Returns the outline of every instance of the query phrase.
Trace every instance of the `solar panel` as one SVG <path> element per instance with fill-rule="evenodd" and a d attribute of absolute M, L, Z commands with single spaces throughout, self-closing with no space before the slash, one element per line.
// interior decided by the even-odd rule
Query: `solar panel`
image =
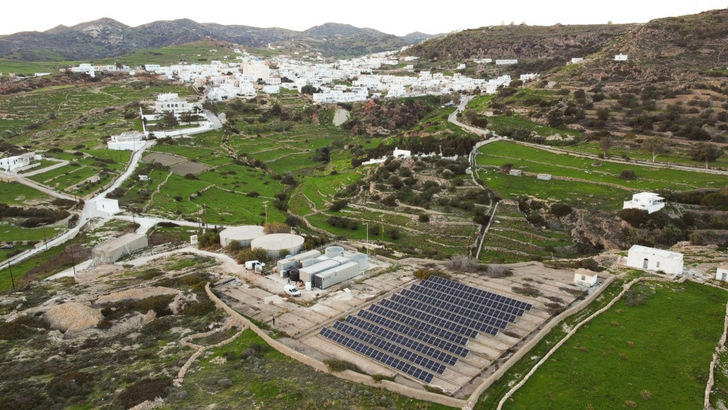
<path fill-rule="evenodd" d="M 470 338 L 476 338 L 478 334 L 477 331 L 453 322 L 449 320 L 426 313 L 399 303 L 394 302 L 391 300 L 384 300 L 379 303 L 385 307 L 420 320 L 431 323 L 435 325 L 452 331 Z"/>
<path fill-rule="evenodd" d="M 447 367 L 443 364 L 436 362 L 410 350 L 400 347 L 381 338 L 370 334 L 349 325 L 343 322 L 335 322 L 334 329 L 345 333 L 363 342 L 393 354 L 413 363 L 420 365 L 441 375 Z"/>
<path fill-rule="evenodd" d="M 378 361 L 414 377 L 426 383 L 430 383 L 434 377 L 433 374 L 411 365 L 391 356 L 375 350 L 370 347 L 339 333 L 333 331 L 327 328 L 323 328 L 319 334 L 341 345 L 363 354 Z"/>
<path fill-rule="evenodd" d="M 428 333 L 437 337 L 448 340 L 456 344 L 463 345 L 467 344 L 468 339 L 466 337 L 419 320 L 385 308 L 379 305 L 373 305 L 366 311 L 360 311 L 359 315 L 367 314 L 372 316 L 365 316 L 365 318 L 370 319 L 376 323 L 396 330 L 404 333 L 403 327 L 411 329 L 412 332 Z M 430 336 L 426 334 L 422 337 Z M 420 340 L 427 341 L 425 339 Z"/>
<path fill-rule="evenodd" d="M 460 315 L 472 319 L 503 329 L 507 326 L 508 321 L 494 316 L 499 313 L 493 310 L 490 310 L 486 313 L 477 312 L 462 305 L 459 305 L 444 301 L 438 298 L 413 290 L 403 289 L 400 295 L 423 302 Z"/>
<path fill-rule="evenodd" d="M 496 335 L 499 329 L 494 326 L 465 317 L 461 315 L 450 312 L 444 309 L 437 308 L 423 303 L 416 300 L 407 298 L 398 294 L 396 294 L 391 297 L 391 301 L 398 303 L 425 313 L 434 318 L 438 317 L 451 322 L 473 329 L 485 332 L 492 335 Z M 381 303 L 388 302 L 386 300 Z M 430 320 L 422 318 L 424 320 Z"/>
<path fill-rule="evenodd" d="M 531 310 L 532 305 L 528 303 L 504 296 L 466 285 L 444 278 L 436 276 L 431 276 L 428 279 L 446 286 L 469 293 L 490 298 L 498 298 L 497 301 L 526 310 Z"/>
<path fill-rule="evenodd" d="M 431 347 L 402 335 L 380 327 L 377 325 L 366 321 L 354 316 L 350 316 L 345 320 L 350 324 L 393 342 L 404 346 L 413 350 L 450 365 L 454 365 L 458 359 L 455 357 L 438 349 Z"/>
<path fill-rule="evenodd" d="M 518 308 L 493 301 L 486 300 L 482 297 L 474 295 L 468 295 L 461 291 L 449 292 L 443 289 L 442 285 L 430 281 L 426 281 L 419 285 L 413 285 L 410 290 L 419 293 L 435 298 L 448 301 L 448 303 L 480 313 L 511 322 L 515 322 L 517 318 L 516 312 Z"/>

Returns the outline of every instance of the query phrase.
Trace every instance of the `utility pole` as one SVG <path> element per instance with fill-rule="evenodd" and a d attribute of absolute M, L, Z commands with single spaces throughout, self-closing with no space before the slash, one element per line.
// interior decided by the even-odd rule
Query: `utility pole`
<path fill-rule="evenodd" d="M 268 201 L 266 201 L 264 202 L 265 214 L 265 223 L 267 226 L 268 222 L 268 218 L 267 205 Z"/>
<path fill-rule="evenodd" d="M 74 254 L 73 252 L 73 248 L 71 247 L 69 247 L 71 255 L 72 261 L 73 267 L 72 265 L 73 270 L 74 278 L 76 277 L 75 262 Z"/>
<path fill-rule="evenodd" d="M 368 230 L 369 232 L 368 226 L 368 222 L 363 223 L 366 225 L 366 242 L 367 256 L 369 256 L 369 243 Z"/>
<path fill-rule="evenodd" d="M 46 252 L 48 249 L 46 233 L 46 230 L 44 226 L 43 231 L 44 237 L 44 241 Z"/>
<path fill-rule="evenodd" d="M 13 290 L 15 290 L 14 279 L 10 262 L 8 262 L 7 265 L 10 273 L 12 286 Z"/>

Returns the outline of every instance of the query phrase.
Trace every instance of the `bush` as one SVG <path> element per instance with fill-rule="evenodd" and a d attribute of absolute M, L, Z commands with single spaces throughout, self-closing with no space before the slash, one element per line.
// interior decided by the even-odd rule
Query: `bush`
<path fill-rule="evenodd" d="M 237 240 L 232 240 L 227 247 L 228 251 L 233 252 L 233 253 L 242 251 L 244 249 L 241 242 Z"/>
<path fill-rule="evenodd" d="M 429 268 L 422 268 L 417 270 L 413 273 L 414 277 L 419 279 L 424 280 L 428 279 L 431 275 L 440 276 L 440 272 L 437 270 Z"/>
<path fill-rule="evenodd" d="M 365 373 L 355 364 L 344 360 L 338 359 L 327 359 L 323 361 L 331 372 L 341 372 L 347 370 L 351 370 L 360 373 Z"/>
<path fill-rule="evenodd" d="M 334 201 L 329 208 L 330 211 L 335 212 L 339 211 L 346 207 L 348 205 L 348 201 L 344 199 Z"/>
<path fill-rule="evenodd" d="M 216 307 L 212 301 L 208 299 L 209 300 L 202 301 L 185 306 L 180 313 L 187 316 L 194 316 L 199 317 L 204 316 L 215 311 Z"/>
<path fill-rule="evenodd" d="M 428 223 L 430 222 L 430 218 L 428 214 L 420 214 L 418 217 L 419 222 L 424 223 Z"/>
<path fill-rule="evenodd" d="M 619 178 L 626 180 L 632 180 L 636 178 L 636 174 L 635 174 L 634 170 L 624 170 L 620 173 Z"/>
<path fill-rule="evenodd" d="M 133 407 L 148 400 L 153 400 L 157 397 L 165 398 L 168 394 L 168 388 L 172 386 L 172 379 L 168 377 L 161 377 L 154 379 L 145 379 L 129 387 L 119 394 L 119 399 L 124 407 L 127 408 Z"/>
<path fill-rule="evenodd" d="M 73 371 L 56 377 L 51 380 L 46 387 L 49 396 L 56 398 L 63 398 L 67 399 L 74 396 L 84 396 L 90 392 L 92 384 L 90 382 L 94 380 L 92 374 L 78 371 Z"/>
<path fill-rule="evenodd" d="M 646 225 L 649 220 L 649 215 L 647 211 L 639 209 L 630 208 L 626 209 L 623 209 L 618 212 L 617 216 L 629 223 L 633 227 L 640 228 Z"/>
<path fill-rule="evenodd" d="M 265 224 L 264 227 L 264 231 L 266 234 L 281 233 L 289 233 L 291 229 L 288 225 L 276 222 L 270 222 L 272 223 Z"/>
<path fill-rule="evenodd" d="M 395 240 L 399 239 L 400 235 L 399 231 L 395 228 L 394 228 L 391 227 L 386 230 L 386 234 L 393 240 Z"/>
<path fill-rule="evenodd" d="M 572 212 L 572 208 L 569 206 L 565 204 L 555 203 L 556 204 L 552 204 L 550 208 L 550 212 L 554 215 L 558 217 L 563 217 L 568 215 Z"/>
<path fill-rule="evenodd" d="M 159 295 L 146 298 L 140 301 L 139 305 L 142 311 L 144 312 L 152 310 L 159 316 L 166 316 L 172 314 L 169 305 L 175 297 L 175 295 Z"/>

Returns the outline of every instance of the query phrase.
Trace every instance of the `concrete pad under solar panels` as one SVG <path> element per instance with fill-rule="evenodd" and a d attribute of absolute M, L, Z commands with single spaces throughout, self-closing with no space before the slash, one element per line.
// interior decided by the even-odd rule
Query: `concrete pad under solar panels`
<path fill-rule="evenodd" d="M 494 360 L 499 357 L 504 349 L 498 349 L 492 346 L 481 341 L 477 339 L 471 339 L 466 347 L 470 350 L 469 355 L 462 360 L 467 360 L 472 363 L 474 363 L 478 360 L 474 359 L 471 360 L 471 356 L 483 356 L 485 360 L 490 361 Z M 497 345 L 501 347 L 503 346 Z"/>
<path fill-rule="evenodd" d="M 289 312 L 280 315 L 276 317 L 276 327 L 283 330 L 292 335 L 294 335 L 304 329 L 306 330 L 316 326 L 317 324 L 313 322 Z"/>
<path fill-rule="evenodd" d="M 460 358 L 454 365 L 448 366 L 448 371 L 451 371 L 460 375 L 466 376 L 467 378 L 466 382 L 480 373 L 483 368 L 488 366 L 492 361 L 488 360 L 476 355 L 469 355 L 469 359 L 471 356 L 474 360 L 471 361 L 466 359 Z M 445 374 L 448 374 L 447 370 Z"/>
<path fill-rule="evenodd" d="M 503 342 L 492 337 L 492 336 L 481 333 L 474 340 L 494 350 L 501 352 L 508 349 L 511 345 Z M 471 347 L 469 342 L 468 347 L 469 348 Z"/>
<path fill-rule="evenodd" d="M 293 309 L 288 312 L 293 314 L 313 323 L 320 323 L 325 321 L 329 319 L 327 316 L 313 311 L 309 309 Z M 303 330 L 308 330 L 307 328 Z"/>
<path fill-rule="evenodd" d="M 318 303 L 307 309 L 325 316 L 329 319 L 340 315 L 341 312 L 328 306 L 321 303 Z"/>
<path fill-rule="evenodd" d="M 270 295 L 270 293 L 263 289 L 252 287 L 248 287 L 242 286 L 238 288 L 238 290 L 252 298 L 259 300 L 262 300 Z"/>
<path fill-rule="evenodd" d="M 460 384 L 456 384 L 452 383 L 443 375 L 434 374 L 436 375 L 428 385 L 437 387 L 441 388 L 444 392 L 454 392 L 460 388 Z"/>
<path fill-rule="evenodd" d="M 270 315 L 275 316 L 283 312 L 285 310 L 273 304 L 267 304 L 263 303 L 258 305 L 258 307 L 260 311 Z"/>
<path fill-rule="evenodd" d="M 351 306 L 341 301 L 329 299 L 322 303 L 324 303 L 331 308 L 337 310 L 342 313 L 347 311 Z M 318 302 L 321 303 L 323 302 Z"/>
<path fill-rule="evenodd" d="M 305 341 L 292 338 L 283 337 L 276 340 L 282 343 L 300 353 L 319 361 L 323 361 L 330 358 L 329 355 L 319 350 L 319 346 L 311 346 L 305 343 Z"/>

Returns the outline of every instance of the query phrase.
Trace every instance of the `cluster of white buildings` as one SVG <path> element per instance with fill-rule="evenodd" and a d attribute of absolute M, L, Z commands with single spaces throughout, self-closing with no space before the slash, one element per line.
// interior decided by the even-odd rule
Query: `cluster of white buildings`
<path fill-rule="evenodd" d="M 199 88 L 203 87 L 209 100 L 220 101 L 238 98 L 253 98 L 260 92 L 271 94 L 279 93 L 281 88 L 300 91 L 308 85 L 320 90 L 312 96 L 315 103 L 355 102 L 382 96 L 396 98 L 455 92 L 471 92 L 478 89 L 486 93 L 495 93 L 499 87 L 508 86 L 511 80 L 510 76 L 506 75 L 490 80 L 469 78 L 459 73 L 448 75 L 423 71 L 415 75 L 381 75 L 372 73 L 382 67 L 414 62 L 418 57 L 407 56 L 397 59 L 392 56 L 393 52 L 379 53 L 347 60 L 340 60 L 330 63 L 324 63 L 320 60 L 306 61 L 285 56 L 278 56 L 265 61 L 238 50 L 235 59 L 222 61 L 214 60 L 207 64 L 180 64 L 168 66 L 148 64 L 143 67 L 146 71 L 176 79 Z M 517 64 L 517 60 L 496 60 L 497 65 Z M 405 71 L 414 71 L 414 65 L 408 64 Z M 456 70 L 463 70 L 466 64 L 460 64 Z M 492 59 L 482 60 L 491 63 Z"/>
<path fill-rule="evenodd" d="M 70 67 L 69 71 L 75 73 L 81 73 L 89 75 L 91 77 L 95 77 L 95 72 L 130 72 L 131 70 L 129 66 L 118 66 L 113 64 L 107 65 L 93 65 L 89 63 L 83 63 L 71 68 Z"/>

